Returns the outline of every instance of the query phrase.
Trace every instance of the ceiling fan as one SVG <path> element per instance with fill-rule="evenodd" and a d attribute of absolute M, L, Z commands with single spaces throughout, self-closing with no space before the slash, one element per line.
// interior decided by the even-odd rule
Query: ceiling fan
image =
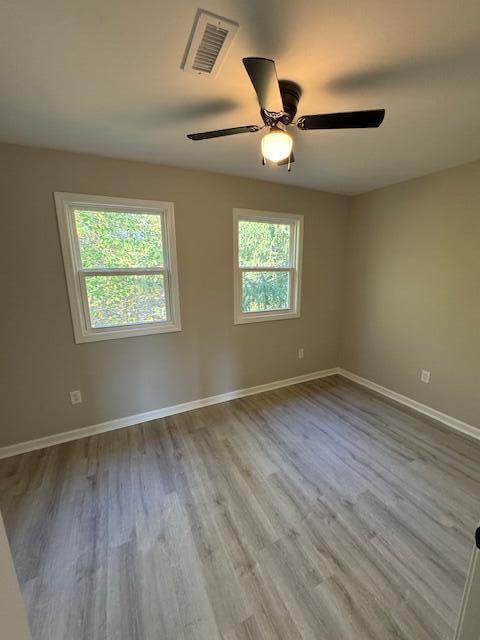
<path fill-rule="evenodd" d="M 257 95 L 263 125 L 249 125 L 186 135 L 192 141 L 202 140 L 244 133 L 255 133 L 266 127 L 270 130 L 262 139 L 261 146 L 264 164 L 268 160 L 278 165 L 288 165 L 289 172 L 294 159 L 292 138 L 286 131 L 288 126 L 295 125 L 301 130 L 360 128 L 375 128 L 380 126 L 384 118 L 385 110 L 381 109 L 302 116 L 294 121 L 302 91 L 298 84 L 287 80 L 278 80 L 274 60 L 256 57 L 243 58 L 243 62 Z"/>

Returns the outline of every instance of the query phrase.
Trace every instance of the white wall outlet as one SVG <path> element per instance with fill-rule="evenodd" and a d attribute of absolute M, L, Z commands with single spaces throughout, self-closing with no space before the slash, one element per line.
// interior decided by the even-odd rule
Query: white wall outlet
<path fill-rule="evenodd" d="M 298 359 L 303 359 L 304 357 L 304 348 L 299 348 L 298 351 Z"/>
<path fill-rule="evenodd" d="M 75 391 L 70 391 L 70 397 L 72 406 L 73 405 L 77 404 L 82 403 L 82 399 L 81 392 L 80 390 L 73 390 Z"/>
<path fill-rule="evenodd" d="M 430 383 L 431 373 L 430 371 L 426 370 L 422 370 L 421 375 L 421 380 L 422 382 L 427 384 Z"/>

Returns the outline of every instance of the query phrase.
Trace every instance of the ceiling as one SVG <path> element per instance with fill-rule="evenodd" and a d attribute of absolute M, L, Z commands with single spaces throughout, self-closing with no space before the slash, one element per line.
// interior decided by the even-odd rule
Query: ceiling
<path fill-rule="evenodd" d="M 480 2 L 474 0 L 314 0 L 178 0 L 3 0 L 0 41 L 0 140 L 223 172 L 348 194 L 358 193 L 480 158 Z M 280 78 L 296 80 L 304 89 L 298 115 L 386 107 L 386 118 L 380 129 L 303 132 L 294 129 L 296 162 L 290 174 L 285 167 L 262 167 L 260 163 L 260 132 L 195 143 L 184 138 L 186 133 L 261 122 L 255 95 L 241 61 L 243 56 L 274 57 Z M 202 78 L 183 72 L 180 67 L 198 6 L 240 23 L 239 32 L 216 79 Z"/>

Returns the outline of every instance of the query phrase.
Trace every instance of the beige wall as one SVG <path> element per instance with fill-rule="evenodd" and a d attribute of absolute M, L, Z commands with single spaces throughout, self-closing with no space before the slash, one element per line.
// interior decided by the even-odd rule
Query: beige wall
<path fill-rule="evenodd" d="M 30 636 L 24 603 L 21 595 L 5 530 L 1 513 L 0 515 L 0 631 L 1 637 L 7 640 L 30 640 Z"/>
<path fill-rule="evenodd" d="M 352 198 L 246 179 L 140 163 L 0 144 L 1 311 L 0 316 L 1 363 L 0 446 L 18 442 L 232 390 L 341 365 L 358 374 L 480 427 L 480 161 Z M 182 322 L 183 332 L 75 345 L 73 336 L 52 193 L 56 191 L 169 200 L 175 202 Z M 232 207 L 301 213 L 305 215 L 302 303 L 301 319 L 242 325 L 233 325 L 232 272 Z M 84 404 L 71 407 L 68 391 L 81 388 Z M 433 371 L 430 385 L 418 381 L 421 368 Z M 305 348 L 305 360 L 296 359 L 297 347 Z"/>
<path fill-rule="evenodd" d="M 264 182 L 155 165 L 0 144 L 1 311 L 0 315 L 1 365 L 0 446 L 14 443 L 236 389 L 336 366 L 339 352 L 339 310 L 347 200 L 340 196 Z M 182 325 L 183 332 L 75 345 L 74 343 L 52 192 L 60 191 L 174 201 L 175 205 Z M 298 319 L 233 326 L 232 269 L 232 207 L 251 208 L 298 213 L 305 215 L 302 298 L 302 317 Z M 81 388 L 84 404 L 71 407 L 68 391 Z M 297 360 L 297 347 L 305 348 L 305 360 Z"/>
<path fill-rule="evenodd" d="M 343 316 L 342 365 L 349 370 L 480 428 L 480 161 L 359 196 L 353 199 L 349 222 Z M 432 370 L 431 384 L 420 383 L 421 368 Z"/>

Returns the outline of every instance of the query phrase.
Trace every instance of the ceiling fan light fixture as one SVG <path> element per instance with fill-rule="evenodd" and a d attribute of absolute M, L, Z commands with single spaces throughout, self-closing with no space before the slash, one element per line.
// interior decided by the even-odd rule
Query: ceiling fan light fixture
<path fill-rule="evenodd" d="M 290 135 L 278 127 L 271 127 L 270 132 L 263 137 L 261 143 L 261 148 L 263 157 L 273 162 L 278 162 L 286 159 L 290 156 L 292 149 L 293 141 Z"/>

